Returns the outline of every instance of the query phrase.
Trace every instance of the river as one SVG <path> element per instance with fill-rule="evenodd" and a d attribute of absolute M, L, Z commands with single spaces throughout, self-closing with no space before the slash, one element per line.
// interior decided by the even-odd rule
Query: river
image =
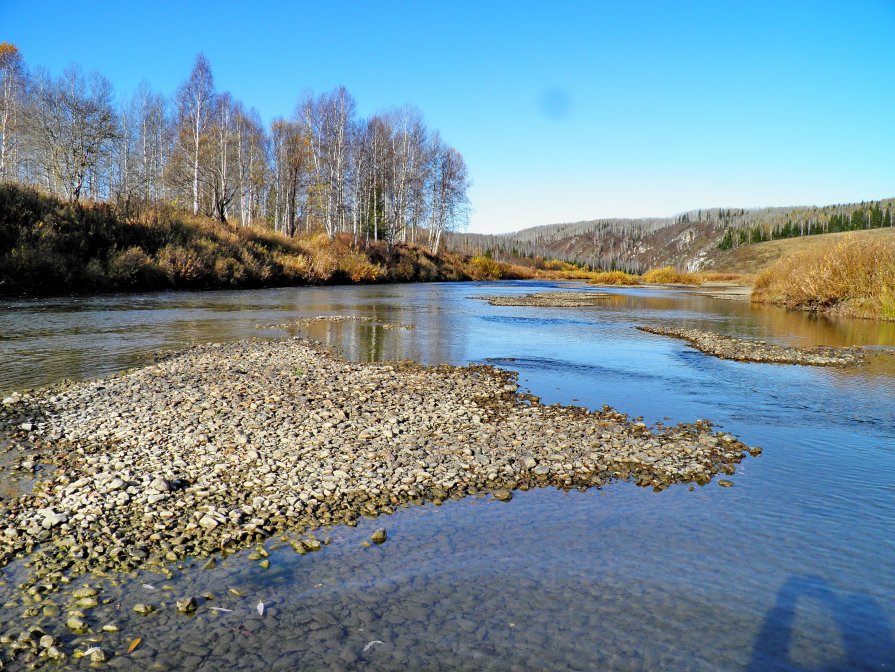
<path fill-rule="evenodd" d="M 548 489 L 520 492 L 507 504 L 483 497 L 403 509 L 388 518 L 322 531 L 331 541 L 321 552 L 299 556 L 275 538 L 267 543 L 272 568 L 264 570 L 237 553 L 209 569 L 187 564 L 169 580 L 146 573 L 119 578 L 95 613 L 122 630 L 101 635 L 117 669 L 173 669 L 566 670 L 892 670 L 895 659 L 895 356 L 872 358 L 864 368 L 836 369 L 728 362 L 706 356 L 682 342 L 636 331 L 634 325 L 698 328 L 788 344 L 895 346 L 895 323 L 835 320 L 680 290 L 614 288 L 605 304 L 588 308 L 493 307 L 473 296 L 574 287 L 566 284 L 516 282 L 429 284 L 134 295 L 11 301 L 0 304 L 0 394 L 60 381 L 104 376 L 145 363 L 150 354 L 200 342 L 304 335 L 331 345 L 357 361 L 412 359 L 426 363 L 488 363 L 518 371 L 521 385 L 550 403 L 613 407 L 651 423 L 708 418 L 764 453 L 739 465 L 732 488 L 675 486 L 659 493 L 624 482 L 585 492 Z M 172 597 L 209 590 L 227 612 L 201 611 L 188 618 L 169 608 L 143 618 L 129 611 L 133 602 L 156 602 L 167 586 Z M 352 315 L 371 320 L 297 324 L 289 321 L 317 315 Z M 6 568 L 0 602 L 11 598 L 20 563 Z M 390 539 L 380 547 L 360 548 L 374 528 L 385 525 Z M 17 610 L 0 611 L 0 631 L 16 630 Z M 142 643 L 126 656 L 127 642 L 137 635 Z M 68 664 L 87 669 L 87 657 Z M 232 586 L 247 597 L 225 593 Z"/>

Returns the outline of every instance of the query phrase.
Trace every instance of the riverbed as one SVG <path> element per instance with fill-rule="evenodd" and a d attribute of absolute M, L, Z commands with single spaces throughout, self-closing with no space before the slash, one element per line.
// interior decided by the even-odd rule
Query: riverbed
<path fill-rule="evenodd" d="M 533 488 L 505 503 L 483 496 L 403 508 L 391 516 L 316 531 L 327 542 L 320 551 L 300 554 L 278 537 L 266 542 L 267 570 L 242 551 L 203 571 L 201 562 L 172 563 L 169 577 L 150 573 L 106 579 L 93 620 L 111 666 L 123 669 L 392 669 L 838 670 L 881 669 L 895 659 L 895 478 L 895 369 L 890 358 L 872 358 L 865 366 L 841 370 L 715 360 L 678 341 L 638 332 L 635 325 L 701 329 L 795 346 L 895 346 L 895 325 L 823 318 L 678 290 L 613 289 L 595 306 L 563 308 L 490 306 L 472 296 L 586 289 L 577 285 L 519 282 L 259 290 L 244 292 L 175 293 L 11 302 L 0 307 L 0 390 L 3 394 L 73 378 L 92 378 L 147 364 L 151 354 L 209 341 L 305 336 L 323 342 L 355 361 L 412 359 L 424 363 L 487 363 L 519 372 L 519 384 L 549 403 L 576 404 L 599 410 L 604 403 L 649 423 L 709 419 L 764 454 L 738 466 L 731 488 L 674 486 L 659 493 L 622 482 L 584 491 Z M 191 617 L 178 613 L 173 603 L 186 594 L 215 596 Z M 21 605 L 3 610 L 0 633 L 21 628 Z M 12 600 L 20 566 L 8 567 L 0 600 Z M 365 546 L 375 528 L 386 527 L 389 541 Z M 159 606 L 147 617 L 132 612 L 137 602 Z M 301 320 L 327 315 L 356 316 L 364 320 Z M 72 667 L 88 667 L 88 658 L 67 660 Z M 98 630 L 106 622 L 118 628 L 116 634 Z"/>

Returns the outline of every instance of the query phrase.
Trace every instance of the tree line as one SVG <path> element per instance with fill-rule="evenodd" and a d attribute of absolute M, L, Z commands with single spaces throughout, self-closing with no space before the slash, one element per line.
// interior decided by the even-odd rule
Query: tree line
<path fill-rule="evenodd" d="M 401 107 L 363 119 L 357 116 L 355 100 L 343 86 L 316 96 L 307 93 L 290 117 L 277 118 L 266 127 L 257 111 L 228 93 L 216 91 L 210 63 L 199 53 L 189 75 L 171 98 L 154 91 L 144 81 L 129 100 L 116 101 L 111 83 L 99 73 L 86 74 L 73 65 L 56 78 L 42 68 L 30 70 L 15 45 L 1 43 L 0 58 L 0 180 L 28 185 L 75 202 L 86 199 L 111 203 L 127 216 L 162 202 L 235 225 L 262 225 L 288 235 L 321 231 L 330 236 L 349 234 L 355 243 L 376 240 L 425 244 L 436 253 L 446 232 L 463 226 L 469 217 L 468 170 L 462 155 L 426 126 L 418 109 Z"/>
<path fill-rule="evenodd" d="M 824 208 L 813 216 L 788 218 L 783 222 L 768 223 L 749 227 L 727 228 L 718 245 L 719 249 L 728 250 L 743 245 L 796 237 L 869 229 L 888 228 L 893 226 L 893 217 L 890 203 L 885 203 L 885 212 L 880 201 L 867 204 L 862 203 L 849 214 L 841 205 Z"/>

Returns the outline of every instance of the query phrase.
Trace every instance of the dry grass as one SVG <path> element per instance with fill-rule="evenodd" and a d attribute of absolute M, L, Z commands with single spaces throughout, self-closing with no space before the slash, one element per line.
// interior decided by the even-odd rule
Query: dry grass
<path fill-rule="evenodd" d="M 466 274 L 473 280 L 525 279 L 531 279 L 539 276 L 537 271 L 531 268 L 497 261 L 483 256 L 477 256 L 470 259 L 466 265 Z"/>
<path fill-rule="evenodd" d="M 756 274 L 770 267 L 782 259 L 806 249 L 824 249 L 840 241 L 855 239 L 882 240 L 895 238 L 895 228 L 882 228 L 806 236 L 802 237 L 782 239 L 740 246 L 726 251 L 712 250 L 707 268 L 736 273 Z"/>
<path fill-rule="evenodd" d="M 681 271 L 670 266 L 660 268 L 652 269 L 644 273 L 641 278 L 643 283 L 652 284 L 668 284 L 701 285 L 704 281 L 700 274 Z"/>
<path fill-rule="evenodd" d="M 754 274 L 741 273 L 730 273 L 718 272 L 702 271 L 698 273 L 704 283 L 728 282 L 746 286 L 754 284 L 755 278 Z"/>
<path fill-rule="evenodd" d="M 589 284 L 624 286 L 628 286 L 640 284 L 640 276 L 630 274 L 620 271 L 594 272 L 589 280 Z"/>
<path fill-rule="evenodd" d="M 840 241 L 829 247 L 808 249 L 784 259 L 757 276 L 752 296 L 754 302 L 782 304 L 792 308 L 827 312 L 856 317 L 895 320 L 895 239 L 859 239 L 853 238 Z"/>

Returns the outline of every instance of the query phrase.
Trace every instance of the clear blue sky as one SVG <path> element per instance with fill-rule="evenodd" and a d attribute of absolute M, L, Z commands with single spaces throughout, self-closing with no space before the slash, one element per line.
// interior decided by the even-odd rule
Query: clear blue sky
<path fill-rule="evenodd" d="M 15 42 L 30 66 L 44 66 L 56 75 L 71 61 L 109 77 L 120 97 L 129 96 L 142 78 L 167 95 L 188 75 L 196 53 L 202 50 L 211 62 L 217 86 L 257 108 L 265 120 L 291 113 L 302 92 L 344 85 L 355 95 L 362 116 L 405 102 L 421 108 L 429 124 L 465 155 L 473 179 L 471 231 L 506 231 L 539 224 L 614 216 L 660 216 L 703 207 L 823 204 L 895 196 L 895 3 L 890 0 L 645 2 L 261 2 L 67 2 L 0 0 L 0 41 Z"/>

